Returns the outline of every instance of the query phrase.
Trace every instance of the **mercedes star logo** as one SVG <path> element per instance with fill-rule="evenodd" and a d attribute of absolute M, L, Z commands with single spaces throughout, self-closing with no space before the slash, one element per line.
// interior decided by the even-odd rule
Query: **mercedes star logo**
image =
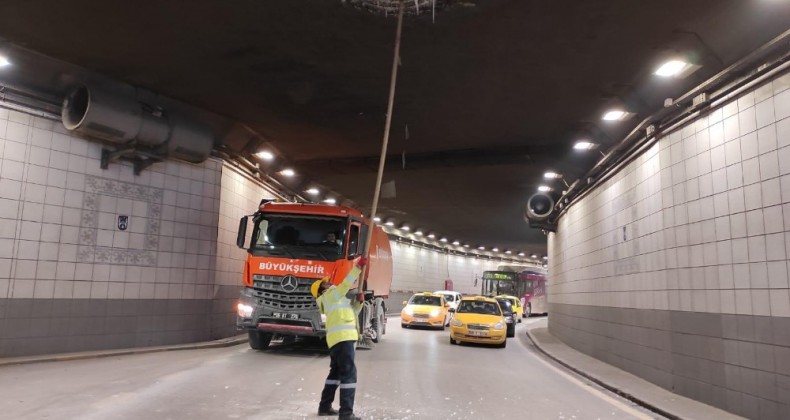
<path fill-rule="evenodd" d="M 285 292 L 292 292 L 296 290 L 298 286 L 298 281 L 296 277 L 292 275 L 287 275 L 282 278 L 280 285 Z"/>

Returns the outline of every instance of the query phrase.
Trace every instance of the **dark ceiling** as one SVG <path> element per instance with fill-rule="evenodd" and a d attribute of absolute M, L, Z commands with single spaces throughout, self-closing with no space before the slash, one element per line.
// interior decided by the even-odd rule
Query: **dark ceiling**
<path fill-rule="evenodd" d="M 395 180 L 397 197 L 382 199 L 382 214 L 463 242 L 544 254 L 545 237 L 522 221 L 523 208 L 549 168 L 564 173 L 569 183 L 584 173 L 600 157 L 599 153 L 572 153 L 572 143 L 583 136 L 606 146 L 619 140 L 643 118 L 661 108 L 664 98 L 676 97 L 789 28 L 790 3 L 776 0 L 494 0 L 459 2 L 437 12 L 434 23 L 429 11 L 405 20 L 398 82 L 385 181 Z M 340 0 L 122 1 L 0 0 L 0 36 L 12 43 L 187 102 L 249 125 L 302 176 L 292 186 L 307 180 L 317 182 L 364 207 L 370 204 L 384 124 L 396 20 L 363 12 Z M 703 66 L 684 80 L 661 80 L 650 74 L 662 60 L 678 53 Z M 599 117 L 608 106 L 623 106 L 637 115 L 630 121 L 606 124 Z M 228 139 L 228 148 L 250 153 L 265 145 Z"/>

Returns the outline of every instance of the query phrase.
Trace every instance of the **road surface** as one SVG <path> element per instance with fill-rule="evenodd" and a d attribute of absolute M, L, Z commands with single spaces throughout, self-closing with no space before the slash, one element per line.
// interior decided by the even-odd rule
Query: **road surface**
<path fill-rule="evenodd" d="M 191 419 L 293 419 L 316 418 L 317 405 L 329 363 L 328 352 L 315 342 L 298 342 L 263 352 L 254 351 L 243 345 L 226 348 L 165 352 L 71 361 L 0 367 L 0 419 Z M 508 339 L 508 346 L 502 349 L 471 345 L 449 345 L 449 331 L 401 329 L 397 318 L 391 318 L 384 341 L 374 349 L 357 351 L 358 381 L 356 413 L 366 419 L 593 419 L 655 418 L 652 414 L 589 384 L 543 358 L 526 338 L 526 323 L 545 323 L 545 318 L 531 318 L 518 325 L 516 337 Z"/>

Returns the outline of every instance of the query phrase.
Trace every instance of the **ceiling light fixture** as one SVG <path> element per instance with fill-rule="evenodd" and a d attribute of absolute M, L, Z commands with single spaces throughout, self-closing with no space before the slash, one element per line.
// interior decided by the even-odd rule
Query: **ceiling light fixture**
<path fill-rule="evenodd" d="M 394 226 L 394 221 L 390 220 L 387 220 L 385 224 L 386 226 L 390 226 L 390 227 Z"/>
<path fill-rule="evenodd" d="M 524 252 L 520 252 L 519 251 L 518 256 L 524 257 L 525 255 L 525 253 Z"/>
<path fill-rule="evenodd" d="M 423 234 L 422 230 L 419 230 L 419 229 L 413 233 L 417 236 L 422 236 Z"/>
<path fill-rule="evenodd" d="M 4 56 L 0 55 L 0 67 L 3 67 L 11 65 L 11 62 Z"/>
<path fill-rule="evenodd" d="M 674 76 L 678 74 L 687 66 L 686 62 L 679 60 L 670 60 L 661 65 L 653 74 L 664 77 L 670 77 Z"/>
<path fill-rule="evenodd" d="M 468 244 L 464 244 L 464 246 L 463 244 L 464 248 L 468 248 L 471 246 Z"/>
<path fill-rule="evenodd" d="M 506 250 L 505 253 L 508 254 L 512 254 L 512 251 L 508 250 Z"/>
<path fill-rule="evenodd" d="M 531 254 L 530 257 L 533 258 L 533 259 L 538 257 L 537 254 Z"/>
<path fill-rule="evenodd" d="M 255 154 L 257 157 L 263 160 L 270 161 L 274 159 L 274 154 L 269 151 L 263 150 L 265 151 L 260 151 Z"/>
<path fill-rule="evenodd" d="M 405 231 L 410 231 L 410 227 L 408 225 L 404 224 L 403 224 L 398 228 Z"/>
<path fill-rule="evenodd" d="M 317 195 L 321 192 L 316 188 L 311 188 L 305 191 L 305 192 L 311 195 Z"/>
<path fill-rule="evenodd" d="M 629 118 L 632 114 L 622 110 L 618 109 L 614 109 L 606 112 L 602 117 L 603 120 L 608 121 L 623 121 Z"/>
<path fill-rule="evenodd" d="M 322 201 L 325 203 L 328 204 L 336 204 L 336 199 L 332 198 L 328 198 Z"/>
<path fill-rule="evenodd" d="M 448 242 L 447 238 L 443 237 L 439 240 L 444 243 Z"/>
<path fill-rule="evenodd" d="M 280 171 L 280 174 L 287 177 L 292 177 L 295 175 L 295 171 L 293 169 L 287 168 Z"/>
<path fill-rule="evenodd" d="M 544 173 L 544 178 L 547 179 L 558 179 L 562 178 L 562 175 L 552 171 L 549 171 Z"/>
<path fill-rule="evenodd" d="M 499 249 L 495 247 L 496 248 L 492 248 L 492 251 L 495 252 L 499 252 Z"/>
<path fill-rule="evenodd" d="M 456 240 L 456 242 L 455 240 L 452 244 L 456 246 L 459 246 L 460 244 L 460 242 Z"/>
<path fill-rule="evenodd" d="M 479 245 L 478 250 L 485 250 L 485 247 L 484 246 L 480 246 Z"/>
<path fill-rule="evenodd" d="M 373 218 L 374 222 L 381 222 L 381 218 L 377 216 Z"/>
<path fill-rule="evenodd" d="M 581 141 L 576 142 L 573 147 L 576 150 L 590 150 L 596 147 L 596 144 L 585 140 L 581 140 Z"/>
<path fill-rule="evenodd" d="M 433 239 L 435 239 L 435 234 L 431 233 L 428 236 L 428 238 Z"/>
<path fill-rule="evenodd" d="M 542 185 L 538 187 L 538 191 L 543 192 L 548 192 L 552 191 L 552 188 L 548 186 L 544 185 Z"/>
<path fill-rule="evenodd" d="M 546 260 L 548 259 L 548 256 L 543 256 L 543 259 Z"/>

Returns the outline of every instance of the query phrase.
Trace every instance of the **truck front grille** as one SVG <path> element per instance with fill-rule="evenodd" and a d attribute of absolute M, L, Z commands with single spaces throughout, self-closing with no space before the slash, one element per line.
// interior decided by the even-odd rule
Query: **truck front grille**
<path fill-rule="evenodd" d="M 317 305 L 315 300 L 310 293 L 310 286 L 316 279 L 295 277 L 297 284 L 295 289 L 286 291 L 282 286 L 283 276 L 253 275 L 253 281 L 254 295 L 263 300 L 264 305 L 279 309 L 298 310 L 306 310 L 317 309 Z"/>

